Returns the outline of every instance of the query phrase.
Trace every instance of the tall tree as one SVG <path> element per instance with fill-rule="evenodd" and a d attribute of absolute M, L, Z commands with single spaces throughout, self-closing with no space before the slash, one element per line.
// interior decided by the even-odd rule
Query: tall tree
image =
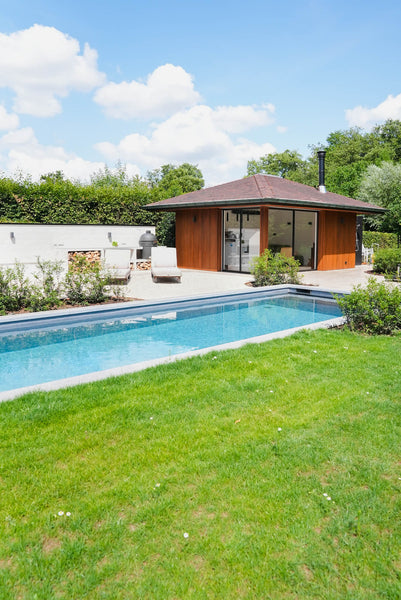
<path fill-rule="evenodd" d="M 295 176 L 297 171 L 301 170 L 305 162 L 300 154 L 296 151 L 286 149 L 283 153 L 274 153 L 263 156 L 258 160 L 254 160 L 248 161 L 247 170 L 247 175 L 249 176 L 261 173 L 275 175 L 290 179 Z"/>
<path fill-rule="evenodd" d="M 335 131 L 329 134 L 324 144 L 310 145 L 311 154 L 305 161 L 297 151 L 289 150 L 264 156 L 257 160 L 249 161 L 247 175 L 258 173 L 267 173 L 277 175 L 312 186 L 318 185 L 318 169 L 317 150 L 326 149 L 326 186 L 329 191 L 356 198 L 363 178 L 369 165 L 375 165 L 379 166 L 386 161 L 401 162 L 401 121 L 395 120 L 390 120 L 374 128 L 372 132 L 365 132 L 358 128 L 353 128 Z"/>
<path fill-rule="evenodd" d="M 181 194 L 201 189 L 204 185 L 204 180 L 201 170 L 196 166 L 188 163 L 184 163 L 178 166 L 168 164 L 147 173 L 147 179 L 152 191 L 153 201 L 156 201 L 177 196 Z M 175 246 L 175 213 L 169 212 L 157 214 L 158 221 L 156 233 L 159 243 L 169 246 Z"/>
<path fill-rule="evenodd" d="M 387 209 L 387 211 L 383 216 L 375 217 L 369 217 L 368 222 L 373 227 L 385 231 L 393 232 L 397 233 L 399 240 L 401 233 L 401 164 L 394 164 L 390 162 L 384 162 L 380 167 L 375 165 L 370 165 L 367 170 L 362 180 L 359 193 L 359 198 L 364 201 L 374 203 Z"/>
<path fill-rule="evenodd" d="M 184 163 L 178 166 L 175 166 L 171 164 L 167 164 L 157 169 L 148 172 L 147 179 L 154 190 L 160 194 L 160 199 L 172 197 L 185 193 L 201 189 L 205 183 L 202 173 L 197 166 L 188 163 Z"/>

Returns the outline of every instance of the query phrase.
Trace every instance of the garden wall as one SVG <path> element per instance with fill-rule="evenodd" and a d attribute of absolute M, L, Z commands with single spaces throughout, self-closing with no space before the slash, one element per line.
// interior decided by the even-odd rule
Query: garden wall
<path fill-rule="evenodd" d="M 67 265 L 68 252 L 75 251 L 87 251 L 100 250 L 102 258 L 105 249 L 113 247 L 113 242 L 117 242 L 118 247 L 139 248 L 139 238 L 148 230 L 155 234 L 155 226 L 122 226 L 100 225 L 53 225 L 31 224 L 0 224 L 0 265 L 13 265 L 16 261 L 26 264 L 35 264 L 38 256 L 43 260 L 59 260 Z"/>

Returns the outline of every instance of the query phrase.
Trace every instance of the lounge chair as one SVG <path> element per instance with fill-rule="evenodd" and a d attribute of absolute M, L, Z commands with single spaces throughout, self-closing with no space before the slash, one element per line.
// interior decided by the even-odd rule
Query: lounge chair
<path fill-rule="evenodd" d="M 131 275 L 131 270 L 130 266 L 131 258 L 131 250 L 128 248 L 104 248 L 104 260 L 106 268 L 110 270 L 111 277 L 115 280 L 122 280 L 127 282 Z"/>
<path fill-rule="evenodd" d="M 151 271 L 152 279 L 156 281 L 161 278 L 175 278 L 181 281 L 181 272 L 177 267 L 177 261 L 176 248 L 172 248 L 161 246 L 151 248 Z"/>

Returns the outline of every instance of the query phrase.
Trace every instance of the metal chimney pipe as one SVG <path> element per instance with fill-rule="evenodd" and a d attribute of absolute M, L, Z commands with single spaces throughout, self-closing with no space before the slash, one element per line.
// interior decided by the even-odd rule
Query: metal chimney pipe
<path fill-rule="evenodd" d="M 322 150 L 318 152 L 319 168 L 319 191 L 323 193 L 326 193 L 325 180 L 325 157 L 326 151 Z"/>

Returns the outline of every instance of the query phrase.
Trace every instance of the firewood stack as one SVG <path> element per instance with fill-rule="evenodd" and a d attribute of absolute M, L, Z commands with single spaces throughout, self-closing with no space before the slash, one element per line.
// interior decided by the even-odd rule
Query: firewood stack
<path fill-rule="evenodd" d="M 95 264 L 100 262 L 101 258 L 101 250 L 93 250 L 89 251 L 68 251 L 68 263 L 69 265 L 75 262 L 78 257 L 84 257 L 89 264 Z"/>
<path fill-rule="evenodd" d="M 145 271 L 150 270 L 151 268 L 151 261 L 149 260 L 150 261 L 137 262 L 136 266 L 136 270 Z"/>

